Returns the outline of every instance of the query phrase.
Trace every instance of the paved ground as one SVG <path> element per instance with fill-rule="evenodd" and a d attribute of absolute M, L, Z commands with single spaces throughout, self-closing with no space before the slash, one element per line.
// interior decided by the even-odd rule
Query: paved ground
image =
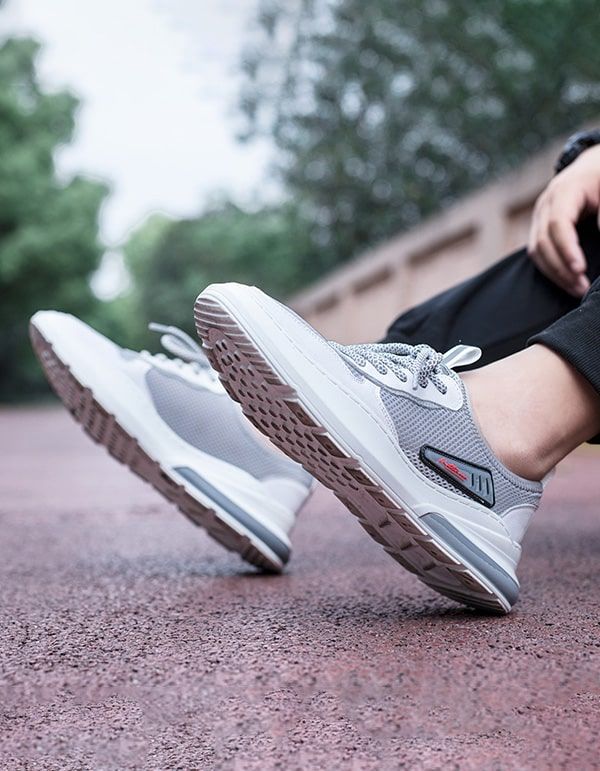
<path fill-rule="evenodd" d="M 591 448 L 564 463 L 527 538 L 522 570 L 523 597 L 511 617 L 481 617 L 431 593 L 381 552 L 334 499 L 320 489 L 306 508 L 295 535 L 296 553 L 284 577 L 260 577 L 218 546 L 88 440 L 61 410 L 0 411 L 0 580 L 1 594 L 0 769 L 352 769 L 439 768 L 492 769 L 599 768 L 600 716 L 600 456 Z"/>

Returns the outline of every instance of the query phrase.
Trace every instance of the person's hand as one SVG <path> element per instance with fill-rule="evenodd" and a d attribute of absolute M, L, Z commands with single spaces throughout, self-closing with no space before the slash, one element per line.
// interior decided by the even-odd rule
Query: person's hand
<path fill-rule="evenodd" d="M 577 222 L 584 213 L 600 212 L 600 144 L 586 150 L 571 164 L 553 178 L 536 202 L 528 242 L 529 255 L 542 273 L 573 296 L 582 297 L 589 287 L 589 281 L 585 273 L 587 268 L 586 258 L 580 246 L 576 229 Z"/>

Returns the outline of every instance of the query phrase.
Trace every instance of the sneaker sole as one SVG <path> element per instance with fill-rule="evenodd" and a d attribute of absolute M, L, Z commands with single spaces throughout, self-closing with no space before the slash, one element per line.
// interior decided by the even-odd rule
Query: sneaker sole
<path fill-rule="evenodd" d="M 331 490 L 358 520 L 367 533 L 399 563 L 436 591 L 456 601 L 487 612 L 507 614 L 516 599 L 518 585 L 486 555 L 457 531 L 440 515 L 431 515 L 430 529 L 425 528 L 420 517 L 399 505 L 371 478 L 359 459 L 347 453 L 325 426 L 318 421 L 292 386 L 284 381 L 229 310 L 213 297 L 199 295 L 195 305 L 196 327 L 212 366 L 219 374 L 225 388 L 232 398 L 240 403 L 247 418 L 277 446 Z M 499 576 L 504 593 L 489 578 Z"/>
<path fill-rule="evenodd" d="M 206 506 L 194 497 L 140 446 L 136 438 L 128 433 L 120 424 L 116 416 L 105 409 L 89 387 L 83 385 L 75 376 L 68 365 L 58 357 L 53 347 L 34 324 L 30 324 L 30 336 L 33 348 L 52 388 L 70 413 L 94 442 L 103 445 L 110 455 L 148 483 L 196 525 L 202 528 L 216 541 L 228 550 L 238 553 L 245 561 L 266 572 L 279 573 L 289 558 L 289 547 L 278 541 L 281 559 L 270 550 L 264 553 L 250 537 L 235 530 L 219 515 L 218 509 Z M 193 471 L 183 468 L 178 471 L 185 477 L 193 475 Z M 190 483 L 196 485 L 203 493 L 200 481 L 189 478 Z M 252 517 L 240 510 L 238 516 Z"/>

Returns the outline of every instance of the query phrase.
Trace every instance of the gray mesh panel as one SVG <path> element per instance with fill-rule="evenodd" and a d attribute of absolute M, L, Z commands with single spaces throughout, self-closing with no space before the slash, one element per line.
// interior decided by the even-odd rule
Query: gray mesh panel
<path fill-rule="evenodd" d="M 152 367 L 146 375 L 146 381 L 157 412 L 167 425 L 185 441 L 201 451 L 239 467 L 259 479 L 275 476 L 289 477 L 305 485 L 310 486 L 311 477 L 301 466 L 263 445 L 251 433 L 252 429 L 236 404 L 225 393 L 214 393 L 194 386 L 185 380 Z"/>
<path fill-rule="evenodd" d="M 528 481 L 517 476 L 504 467 L 495 457 L 483 439 L 471 413 L 466 394 L 462 385 L 465 401 L 462 408 L 456 412 L 438 406 L 416 401 L 408 395 L 401 395 L 381 388 L 381 399 L 394 424 L 400 445 L 416 468 L 426 477 L 437 484 L 465 497 L 469 497 L 422 462 L 419 455 L 422 445 L 429 445 L 443 452 L 488 469 L 492 474 L 495 492 L 495 511 L 499 514 L 516 505 L 538 505 L 542 490 L 541 484 Z"/>

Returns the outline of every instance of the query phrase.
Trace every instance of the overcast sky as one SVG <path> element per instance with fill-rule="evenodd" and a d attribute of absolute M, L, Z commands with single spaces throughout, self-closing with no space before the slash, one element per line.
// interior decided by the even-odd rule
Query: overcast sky
<path fill-rule="evenodd" d="M 74 143 L 57 156 L 61 174 L 79 170 L 107 180 L 114 190 L 102 213 L 102 236 L 109 245 L 117 245 L 149 212 L 159 210 L 181 216 L 197 212 L 211 191 L 231 191 L 240 201 L 251 200 L 265 178 L 269 155 L 267 146 L 239 146 L 234 138 L 236 124 L 234 114 L 239 77 L 236 73 L 240 52 L 256 7 L 256 0 L 103 0 L 97 3 L 80 0 L 9 0 L 0 12 L 1 34 L 30 33 L 44 43 L 39 63 L 43 82 L 51 87 L 69 86 L 83 99 Z"/>

